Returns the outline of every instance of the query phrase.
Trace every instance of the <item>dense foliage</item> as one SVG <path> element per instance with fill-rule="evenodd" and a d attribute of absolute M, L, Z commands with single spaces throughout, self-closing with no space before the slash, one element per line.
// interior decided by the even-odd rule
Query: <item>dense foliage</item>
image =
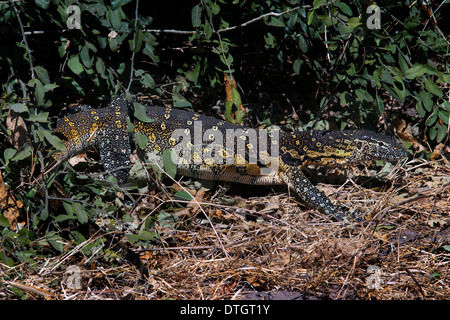
<path fill-rule="evenodd" d="M 439 143 L 447 142 L 450 113 L 448 55 L 448 28 L 443 19 L 448 1 L 382 1 L 370 7 L 368 1 L 312 1 L 243 0 L 152 1 L 124 0 L 103 1 L 38 0 L 30 2 L 8 1 L 0 2 L 0 83 L 1 87 L 0 152 L 2 212 L 0 219 L 1 234 L 0 261 L 8 265 L 31 261 L 32 257 L 51 250 L 62 251 L 69 240 L 75 245 L 86 241 L 86 236 L 75 228 L 100 217 L 109 223 L 108 229 L 123 228 L 129 231 L 128 241 L 136 244 L 147 243 L 158 236 L 150 231 L 153 223 L 168 223 L 168 215 L 152 216 L 136 227 L 131 216 L 123 215 L 124 199 L 115 197 L 117 192 L 127 193 L 129 189 L 85 175 L 77 174 L 66 164 L 44 175 L 51 165 L 47 152 L 61 147 L 61 142 L 51 134 L 52 125 L 63 110 L 75 103 L 87 103 L 95 107 L 106 105 L 111 98 L 124 91 L 140 93 L 153 103 L 216 113 L 218 108 L 234 121 L 235 110 L 248 125 L 279 124 L 290 130 L 293 126 L 324 128 L 362 128 L 392 132 L 400 119 L 414 129 L 415 140 L 425 141 L 429 152 Z M 83 255 L 97 253 L 103 240 L 99 238 L 83 248 Z M 225 82 L 231 75 L 235 81 L 230 99 L 226 98 Z M 246 111 L 242 115 L 241 102 Z"/>

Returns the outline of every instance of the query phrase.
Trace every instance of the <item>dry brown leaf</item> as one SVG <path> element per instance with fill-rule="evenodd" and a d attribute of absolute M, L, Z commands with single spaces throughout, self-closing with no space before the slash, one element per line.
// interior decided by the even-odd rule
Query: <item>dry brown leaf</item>
<path fill-rule="evenodd" d="M 177 212 L 176 214 L 179 218 L 180 217 L 188 215 L 192 215 L 196 213 L 198 211 L 199 207 L 199 202 L 200 204 L 203 200 L 205 193 L 206 189 L 202 188 L 201 189 L 197 191 L 194 198 L 187 204 L 186 208 L 182 209 L 182 210 Z M 192 191 L 187 189 L 186 189 L 188 191 Z"/>
<path fill-rule="evenodd" d="M 0 208 L 2 209 L 2 213 L 5 218 L 7 218 L 10 224 L 10 229 L 15 230 L 17 226 L 17 220 L 20 214 L 20 210 L 23 206 L 22 202 L 18 200 L 16 201 L 13 195 L 9 191 L 8 185 L 3 184 L 2 175 L 0 171 Z"/>
<path fill-rule="evenodd" d="M 283 267 L 287 265 L 291 262 L 291 254 L 287 252 L 282 251 L 277 254 L 278 255 L 273 256 L 269 264 L 272 267 Z"/>
<path fill-rule="evenodd" d="M 394 133 L 403 140 L 412 143 L 413 147 L 419 152 L 425 150 L 425 147 L 416 140 L 412 135 L 410 131 L 409 125 L 407 124 L 405 120 L 398 118 L 393 121 L 393 125 Z"/>
<path fill-rule="evenodd" d="M 34 286 L 26 285 L 20 283 L 9 281 L 4 281 L 5 284 L 8 285 L 18 288 L 18 289 L 26 291 L 32 294 L 37 294 L 47 299 L 52 299 L 57 298 L 56 295 L 48 291 Z"/>
<path fill-rule="evenodd" d="M 28 135 L 28 131 L 25 123 L 22 117 L 14 111 L 10 109 L 6 120 L 6 124 L 7 128 L 11 131 L 11 135 L 8 137 L 11 144 L 17 149 L 21 148 L 27 140 Z"/>
<path fill-rule="evenodd" d="M 430 160 L 435 160 L 437 159 L 439 155 L 441 155 L 446 144 L 440 143 L 434 148 L 431 158 L 430 156 Z"/>
<path fill-rule="evenodd" d="M 432 218 L 427 221 L 427 223 L 430 227 L 434 228 L 435 227 L 443 228 L 449 223 L 448 219 L 442 218 L 438 218 Z"/>
<path fill-rule="evenodd" d="M 73 167 L 75 167 L 79 165 L 87 165 L 87 161 L 86 159 L 87 155 L 86 153 L 82 153 L 80 154 L 75 156 L 68 159 L 69 164 Z"/>
<path fill-rule="evenodd" d="M 224 75 L 225 87 L 226 97 L 226 101 L 232 101 L 232 87 L 236 87 L 236 83 L 234 79 L 232 79 L 228 76 L 225 73 Z"/>
<path fill-rule="evenodd" d="M 224 74 L 225 89 L 226 95 L 226 101 L 228 102 L 233 100 L 233 96 L 232 89 L 237 89 L 237 85 L 235 80 L 234 77 Z M 241 111 L 246 112 L 246 110 L 241 103 L 239 106 L 237 106 Z"/>

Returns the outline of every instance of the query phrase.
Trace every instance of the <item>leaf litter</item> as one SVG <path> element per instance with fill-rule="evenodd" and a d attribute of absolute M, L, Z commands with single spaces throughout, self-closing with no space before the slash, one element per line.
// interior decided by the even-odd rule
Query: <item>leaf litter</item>
<path fill-rule="evenodd" d="M 77 247 L 66 241 L 61 255 L 35 257 L 32 267 L 26 263 L 12 267 L 1 264 L 0 269 L 6 290 L 0 293 L 0 299 L 12 297 L 20 291 L 29 299 L 86 299 L 93 300 L 116 299 L 323 299 L 450 299 L 450 258 L 449 219 L 450 205 L 450 167 L 445 161 L 432 161 L 413 160 L 392 169 L 387 180 L 379 180 L 373 175 L 367 180 L 360 181 L 359 176 L 367 176 L 368 169 L 363 167 L 334 171 L 338 175 L 345 177 L 340 183 L 332 184 L 324 179 L 316 185 L 334 201 L 360 214 L 367 219 L 361 223 L 344 224 L 331 221 L 328 217 L 295 201 L 286 190 L 275 189 L 248 191 L 245 187 L 222 184 L 211 190 L 206 189 L 192 190 L 175 182 L 172 195 L 182 191 L 192 195 L 192 200 L 178 199 L 153 191 L 144 195 L 137 207 L 150 206 L 144 215 L 135 214 L 134 219 L 140 219 L 139 226 L 148 217 L 159 212 L 163 204 L 178 203 L 180 207 L 174 206 L 164 209 L 165 213 L 178 216 L 173 224 L 155 225 L 153 232 L 160 237 L 150 246 L 125 243 L 149 273 L 143 274 L 136 265 L 123 258 L 124 253 L 118 254 L 111 241 L 98 242 L 91 255 L 83 254 L 85 248 L 97 243 L 101 236 L 98 231 Z M 80 281 L 77 287 L 72 286 L 66 269 L 76 265 Z M 110 231 L 111 237 L 122 243 L 127 242 L 122 231 Z M 101 249 L 106 253 L 96 255 Z M 234 205 L 228 202 L 234 199 Z"/>

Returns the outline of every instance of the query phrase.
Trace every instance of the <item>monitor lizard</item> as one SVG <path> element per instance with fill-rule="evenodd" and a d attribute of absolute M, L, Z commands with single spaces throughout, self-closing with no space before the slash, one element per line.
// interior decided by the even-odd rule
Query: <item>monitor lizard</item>
<path fill-rule="evenodd" d="M 58 120 L 53 133 L 63 141 L 65 149 L 53 155 L 56 160 L 61 161 L 92 147 L 98 148 L 105 170 L 117 178 L 118 183 L 125 183 L 129 175 L 133 133 L 143 134 L 149 139 L 145 150 L 159 158 L 165 149 L 173 149 L 177 168 L 177 174 L 202 179 L 228 181 L 253 185 L 269 185 L 286 184 L 305 204 L 339 220 L 348 221 L 349 215 L 315 187 L 301 170 L 308 166 L 335 166 L 361 163 L 374 160 L 397 161 L 408 156 L 407 151 L 398 143 L 383 134 L 364 130 L 332 131 L 320 131 L 316 130 L 287 132 L 276 129 L 272 131 L 251 129 L 210 117 L 171 107 L 147 106 L 146 113 L 152 122 L 137 120 L 130 111 L 131 102 L 122 95 L 110 102 L 107 107 L 95 109 L 87 105 L 78 106 L 78 112 Z"/>

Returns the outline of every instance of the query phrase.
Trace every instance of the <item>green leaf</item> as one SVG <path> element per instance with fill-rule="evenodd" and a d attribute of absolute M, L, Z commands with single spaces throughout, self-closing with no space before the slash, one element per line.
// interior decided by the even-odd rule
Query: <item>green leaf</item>
<path fill-rule="evenodd" d="M 64 77 L 63 76 L 62 81 L 66 87 L 72 90 L 76 93 L 79 94 L 84 95 L 84 90 L 82 86 L 76 81 L 73 78 L 69 77 Z"/>
<path fill-rule="evenodd" d="M 348 18 L 347 25 L 350 27 L 355 28 L 361 25 L 362 25 L 361 19 L 363 18 L 360 17 L 353 17 L 349 19 Z"/>
<path fill-rule="evenodd" d="M 269 17 L 268 22 L 266 23 L 268 26 L 277 27 L 281 27 L 283 28 L 287 26 L 285 24 L 280 18 L 276 17 Z"/>
<path fill-rule="evenodd" d="M 140 234 L 131 234 L 127 235 L 127 240 L 134 244 L 139 241 L 143 241 L 145 242 L 154 240 L 158 239 L 158 236 L 156 232 L 144 230 L 142 230 L 138 233 Z"/>
<path fill-rule="evenodd" d="M 148 56 L 154 61 L 152 62 L 158 63 L 159 61 L 159 57 L 155 55 L 154 50 L 154 46 L 146 42 L 145 46 L 143 50 L 143 53 Z"/>
<path fill-rule="evenodd" d="M 50 0 L 35 0 L 36 5 L 40 8 L 46 10 L 49 8 Z"/>
<path fill-rule="evenodd" d="M 213 14 L 216 15 L 220 12 L 220 7 L 219 5 L 215 3 L 211 3 L 210 6 Z"/>
<path fill-rule="evenodd" d="M 46 69 L 40 66 L 37 66 L 33 69 L 35 69 L 36 74 L 38 78 L 43 84 L 47 84 L 51 82 L 50 81 L 48 73 Z"/>
<path fill-rule="evenodd" d="M 116 38 L 109 38 L 108 36 L 108 43 L 111 50 L 111 51 L 116 52 L 118 48 L 118 39 Z"/>
<path fill-rule="evenodd" d="M 423 90 L 417 95 L 417 99 L 419 99 L 427 112 L 431 112 L 433 107 L 432 95 L 428 92 L 424 90 Z"/>
<path fill-rule="evenodd" d="M 354 63 L 349 63 L 348 65 L 348 69 L 346 71 L 349 76 L 353 77 L 356 73 L 356 68 Z"/>
<path fill-rule="evenodd" d="M 9 162 L 9 161 L 16 153 L 17 152 L 16 149 L 10 148 L 6 148 L 3 153 L 3 155 L 5 162 Z"/>
<path fill-rule="evenodd" d="M 45 131 L 44 135 L 48 142 L 55 148 L 59 150 L 63 150 L 65 147 L 64 143 L 56 136 L 52 135 L 50 131 Z"/>
<path fill-rule="evenodd" d="M 134 101 L 136 102 L 133 102 L 134 113 L 134 117 L 136 117 L 139 121 L 147 123 L 150 123 L 154 121 L 154 119 L 149 118 L 147 114 L 147 107 L 146 107 L 138 102 Z"/>
<path fill-rule="evenodd" d="M 87 213 L 80 203 L 76 202 L 75 201 L 72 205 L 73 212 L 74 212 L 77 217 L 79 222 L 83 224 L 87 222 L 88 220 L 88 215 Z"/>
<path fill-rule="evenodd" d="M 189 201 L 193 199 L 193 196 L 189 193 L 185 191 L 179 191 L 174 194 L 175 199 L 185 201 Z"/>
<path fill-rule="evenodd" d="M 304 37 L 300 34 L 298 36 L 298 42 L 300 50 L 304 53 L 307 53 L 308 49 L 308 44 Z"/>
<path fill-rule="evenodd" d="M 355 93 L 357 97 L 357 101 L 363 101 L 374 102 L 374 99 L 366 90 L 358 88 L 359 89 L 356 89 Z"/>
<path fill-rule="evenodd" d="M 162 210 L 159 214 L 158 217 L 158 222 L 161 227 L 164 227 L 172 229 L 174 228 L 174 225 L 179 219 L 176 215 L 172 214 L 170 214 Z"/>
<path fill-rule="evenodd" d="M 425 86 L 428 91 L 433 94 L 439 97 L 443 97 L 443 93 L 442 92 L 436 83 L 429 78 L 425 78 L 424 81 Z"/>
<path fill-rule="evenodd" d="M 276 38 L 269 32 L 268 32 L 264 35 L 264 39 L 266 44 L 269 48 L 273 48 L 275 46 L 276 42 Z"/>
<path fill-rule="evenodd" d="M 155 87 L 155 82 L 153 78 L 149 73 L 146 73 L 142 75 L 140 82 L 145 86 L 151 89 L 154 89 Z"/>
<path fill-rule="evenodd" d="M 36 104 L 39 106 L 45 105 L 44 104 L 44 98 L 45 92 L 44 87 L 42 83 L 39 79 L 35 78 L 34 79 L 30 79 L 28 82 L 28 86 L 33 87 L 34 87 L 34 95 L 36 100 Z"/>
<path fill-rule="evenodd" d="M 93 58 L 90 57 L 89 52 L 89 47 L 87 46 L 85 46 L 81 49 L 80 54 L 81 61 L 86 68 L 91 68 L 93 64 Z"/>
<path fill-rule="evenodd" d="M 446 111 L 450 111 L 450 101 L 447 101 L 447 100 L 443 102 L 442 105 L 442 106 Z"/>
<path fill-rule="evenodd" d="M 313 3 L 313 8 L 316 9 L 322 6 L 328 5 L 327 4 L 327 0 L 314 0 Z"/>
<path fill-rule="evenodd" d="M 406 30 L 411 29 L 416 27 L 421 24 L 421 19 L 419 17 L 415 16 L 416 17 L 406 17 L 404 22 L 404 26 Z"/>
<path fill-rule="evenodd" d="M 200 63 L 197 63 L 193 70 L 189 72 L 186 73 L 186 78 L 194 83 L 194 85 L 197 85 L 198 81 L 199 74 L 201 65 Z"/>
<path fill-rule="evenodd" d="M 204 34 L 205 32 L 206 39 L 210 39 L 212 35 L 214 30 L 209 21 L 205 21 L 204 28 Z"/>
<path fill-rule="evenodd" d="M 450 113 L 447 111 L 443 110 L 439 110 L 438 112 L 438 116 L 441 120 L 447 127 L 449 120 L 449 115 Z"/>
<path fill-rule="evenodd" d="M 435 140 L 437 136 L 438 130 L 438 126 L 436 125 L 432 127 L 429 130 L 429 136 L 431 140 Z"/>
<path fill-rule="evenodd" d="M 351 9 L 348 5 L 343 2 L 336 2 L 336 4 L 334 4 L 340 8 L 342 13 L 346 14 L 347 16 L 351 16 L 353 13 Z"/>
<path fill-rule="evenodd" d="M 112 10 L 115 10 L 133 1 L 134 0 L 114 0 L 112 1 L 111 2 L 111 6 Z"/>
<path fill-rule="evenodd" d="M 178 108 L 191 107 L 192 107 L 192 104 L 181 95 L 179 94 L 173 94 L 173 106 Z"/>
<path fill-rule="evenodd" d="M 6 255 L 5 250 L 1 250 L 3 251 L 0 251 L 0 261 L 1 261 L 6 265 L 10 267 L 13 267 L 14 265 L 14 260 Z"/>
<path fill-rule="evenodd" d="M 80 75 L 84 70 L 83 66 L 80 62 L 78 55 L 72 55 L 67 64 L 68 66 L 75 74 Z"/>
<path fill-rule="evenodd" d="M 421 118 L 425 117 L 426 113 L 426 110 L 425 110 L 421 101 L 418 101 L 416 104 L 416 110 L 418 113 L 420 117 Z"/>
<path fill-rule="evenodd" d="M 440 142 L 444 140 L 444 139 L 447 135 L 447 125 L 439 124 L 437 131 L 436 142 L 440 143 Z"/>
<path fill-rule="evenodd" d="M 149 141 L 149 137 L 146 135 L 139 132 L 135 132 L 135 139 L 138 146 L 141 150 L 144 150 L 146 147 Z"/>
<path fill-rule="evenodd" d="M 404 75 L 409 69 L 409 63 L 408 65 L 409 59 L 408 60 L 408 61 L 406 60 L 407 58 L 405 58 L 401 51 L 399 51 L 397 60 L 401 70 L 403 73 Z"/>
<path fill-rule="evenodd" d="M 113 29 L 115 30 L 119 30 L 121 29 L 122 19 L 122 14 L 123 12 L 121 8 L 120 7 L 116 9 L 109 9 L 106 14 L 106 18 L 110 23 Z"/>
<path fill-rule="evenodd" d="M 22 150 L 17 151 L 17 152 L 11 160 L 14 161 L 19 161 L 24 159 L 32 155 L 32 150 L 29 144 L 27 143 Z"/>
<path fill-rule="evenodd" d="M 59 87 L 60 86 L 54 83 L 48 83 L 50 84 L 45 84 L 44 87 L 44 92 L 48 92 L 53 90 L 54 89 Z"/>
<path fill-rule="evenodd" d="M 304 60 L 296 59 L 293 64 L 293 68 L 294 72 L 298 75 L 300 74 L 300 70 L 302 65 L 304 62 Z"/>
<path fill-rule="evenodd" d="M 145 37 L 145 34 L 143 30 L 136 30 L 136 34 L 134 38 L 133 39 L 129 41 L 130 49 L 135 52 L 139 52 L 142 46 L 142 43 Z"/>
<path fill-rule="evenodd" d="M 48 209 L 43 208 L 42 210 L 41 208 L 39 219 L 42 221 L 48 220 L 47 219 L 49 215 L 49 213 Z"/>
<path fill-rule="evenodd" d="M 107 77 L 105 73 L 105 68 L 106 70 L 105 64 L 102 58 L 98 57 L 95 65 L 96 69 L 96 70 L 100 75 L 103 79 L 107 79 Z"/>
<path fill-rule="evenodd" d="M 37 122 L 48 122 L 48 118 L 49 112 L 41 112 L 37 114 L 29 114 L 28 120 L 30 121 Z"/>
<path fill-rule="evenodd" d="M 191 16 L 192 24 L 194 28 L 198 28 L 201 24 L 202 7 L 199 3 L 199 5 L 194 6 L 191 11 Z"/>
<path fill-rule="evenodd" d="M 4 217 L 3 214 L 0 214 L 0 227 L 2 227 L 9 228 L 10 226 L 10 224 L 7 218 Z"/>
<path fill-rule="evenodd" d="M 16 103 L 9 106 L 9 108 L 15 112 L 18 113 L 24 112 L 28 112 L 29 110 L 27 106 L 25 104 L 21 103 Z"/>
<path fill-rule="evenodd" d="M 404 74 L 407 79 L 414 79 L 421 76 L 425 74 L 429 74 L 433 75 L 437 74 L 436 69 L 429 65 L 427 65 L 415 63 L 414 66 L 406 70 Z"/>
<path fill-rule="evenodd" d="M 383 99 L 377 96 L 376 99 L 377 103 L 376 104 L 378 108 L 379 112 L 379 114 L 383 114 L 384 112 L 385 107 Z"/>
<path fill-rule="evenodd" d="M 438 118 L 437 109 L 435 109 L 431 115 L 430 115 L 426 121 L 426 125 L 429 127 L 433 126 L 436 122 Z"/>
<path fill-rule="evenodd" d="M 18 243 L 22 245 L 26 245 L 35 240 L 35 236 L 34 233 L 26 228 L 21 228 L 18 233 L 18 237 L 15 239 L 19 242 Z"/>
<path fill-rule="evenodd" d="M 60 252 L 62 252 L 64 249 L 64 244 L 61 237 L 58 235 L 55 234 L 48 238 L 48 242 L 50 243 L 53 248 Z"/>
<path fill-rule="evenodd" d="M 176 165 L 173 161 L 172 159 L 172 155 L 173 151 L 169 149 L 167 149 L 163 151 L 163 155 L 162 158 L 165 172 L 170 176 L 170 177 L 175 178 L 177 170 L 177 166 Z"/>

